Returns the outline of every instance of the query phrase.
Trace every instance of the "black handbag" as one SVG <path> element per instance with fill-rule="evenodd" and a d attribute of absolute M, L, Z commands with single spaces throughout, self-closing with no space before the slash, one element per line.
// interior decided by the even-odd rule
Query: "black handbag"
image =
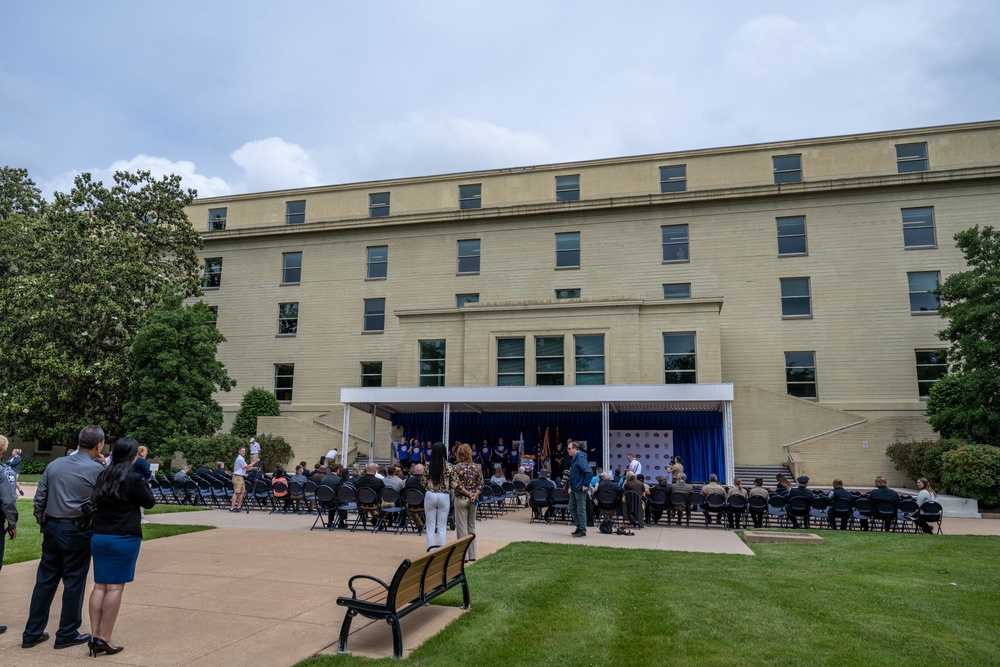
<path fill-rule="evenodd" d="M 74 520 L 79 530 L 86 532 L 90 531 L 95 518 L 97 510 L 96 506 L 93 502 L 88 500 L 81 507 L 82 515 Z"/>

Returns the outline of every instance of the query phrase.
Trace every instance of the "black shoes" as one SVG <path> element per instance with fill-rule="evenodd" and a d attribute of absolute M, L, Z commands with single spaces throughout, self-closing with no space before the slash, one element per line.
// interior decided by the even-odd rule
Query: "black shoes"
<path fill-rule="evenodd" d="M 7 626 L 0 626 L 0 634 L 2 634 L 7 631 Z"/>
<path fill-rule="evenodd" d="M 23 638 L 22 644 L 22 648 L 31 648 L 35 646 L 48 640 L 51 636 L 46 632 L 42 632 L 41 634 L 35 637 L 31 638 Z"/>
<path fill-rule="evenodd" d="M 586 531 L 582 531 L 578 530 L 571 534 L 572 537 L 585 537 L 586 535 Z"/>
<path fill-rule="evenodd" d="M 62 649 L 71 647 L 90 642 L 92 637 L 89 633 L 78 633 L 75 637 L 68 639 L 57 639 L 54 644 L 54 649 Z"/>
<path fill-rule="evenodd" d="M 113 655 L 121 652 L 125 648 L 122 646 L 114 647 L 104 640 L 99 638 L 92 638 L 88 641 L 89 653 L 91 657 L 97 657 L 100 653 L 104 653 L 108 655 Z"/>

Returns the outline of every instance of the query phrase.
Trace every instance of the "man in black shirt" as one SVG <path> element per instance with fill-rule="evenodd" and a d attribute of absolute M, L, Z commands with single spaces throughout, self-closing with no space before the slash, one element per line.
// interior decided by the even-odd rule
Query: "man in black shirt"
<path fill-rule="evenodd" d="M 375 477 L 379 467 L 374 463 L 370 463 L 366 466 L 365 473 L 358 478 L 356 485 L 359 491 L 363 488 L 370 488 L 375 492 L 376 498 L 373 504 L 361 504 L 361 508 L 368 512 L 373 522 L 377 521 L 378 516 L 381 505 L 381 493 L 385 485 L 382 479 Z"/>
<path fill-rule="evenodd" d="M 809 480 L 808 476 L 801 476 L 797 478 L 798 486 L 789 490 L 787 498 L 789 502 L 794 498 L 804 498 L 810 505 L 814 497 L 813 492 L 807 488 Z M 789 512 L 788 515 L 792 523 L 793 528 L 798 528 L 798 518 Z M 804 525 L 806 529 L 810 529 L 810 517 L 808 513 L 804 515 Z"/>
<path fill-rule="evenodd" d="M 880 475 L 874 479 L 875 488 L 868 495 L 869 500 L 872 502 L 873 506 L 879 503 L 887 503 L 891 505 L 893 518 L 898 509 L 900 501 L 899 494 L 887 486 L 887 481 L 884 476 Z M 883 531 L 890 531 L 893 519 L 888 518 L 883 520 Z M 866 522 L 862 521 L 863 528 L 866 528 Z"/>

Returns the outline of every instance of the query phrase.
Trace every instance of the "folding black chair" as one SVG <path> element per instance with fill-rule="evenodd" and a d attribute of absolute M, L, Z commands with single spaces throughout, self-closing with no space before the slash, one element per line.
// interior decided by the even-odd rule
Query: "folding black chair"
<path fill-rule="evenodd" d="M 779 527 L 788 525 L 787 500 L 784 496 L 778 495 L 772 495 L 768 501 L 767 507 L 768 527 L 772 518 L 777 521 Z"/>
<path fill-rule="evenodd" d="M 377 521 L 373 529 L 373 532 L 384 529 L 391 525 L 396 528 L 397 535 L 402 527 L 404 510 L 400 502 L 400 495 L 398 491 L 390 487 L 384 487 L 380 493 L 381 506 Z"/>
<path fill-rule="evenodd" d="M 331 487 L 323 486 L 319 486 L 316 490 L 314 496 L 315 500 L 316 518 L 310 530 L 315 529 L 317 522 L 321 524 L 323 528 L 329 529 L 332 524 L 335 495 L 334 491 Z M 331 520 L 327 520 L 328 512 Z"/>
<path fill-rule="evenodd" d="M 533 523 L 537 519 L 546 523 L 551 523 L 551 494 L 553 489 L 549 487 L 539 487 L 532 490 L 528 502 L 532 512 L 529 523 Z"/>
<path fill-rule="evenodd" d="M 290 496 L 289 487 L 287 483 L 280 480 L 271 484 L 271 496 L 272 504 L 270 513 L 278 512 L 277 501 L 283 501 L 281 512 L 286 513 L 290 503 Z"/>
<path fill-rule="evenodd" d="M 351 511 L 355 512 L 355 519 L 351 529 L 353 531 L 361 520 L 361 511 L 359 508 L 357 490 L 352 484 L 343 484 L 336 489 L 337 509 L 338 516 L 336 526 L 334 526 L 333 518 L 331 513 L 330 529 L 339 528 L 347 529 L 346 522 Z"/>
<path fill-rule="evenodd" d="M 381 503 L 379 495 L 373 488 L 366 486 L 362 486 L 357 489 L 358 518 L 366 530 L 368 521 L 370 518 L 374 527 L 377 522 Z M 352 533 L 355 530 L 359 521 L 357 519 L 351 529 Z"/>
<path fill-rule="evenodd" d="M 668 496 L 666 492 L 661 490 L 652 490 L 647 503 L 646 517 L 647 515 L 647 523 L 654 524 L 658 522 L 664 513 L 668 513 L 670 504 Z M 669 522 L 669 513 L 668 515 L 668 524 Z"/>
<path fill-rule="evenodd" d="M 802 497 L 793 497 L 787 500 L 786 511 L 793 528 L 799 528 L 798 520 L 802 519 L 804 529 L 810 529 L 810 517 L 811 507 L 809 499 Z"/>
<path fill-rule="evenodd" d="M 705 499 L 703 506 L 703 513 L 706 529 L 710 526 L 713 516 L 717 524 L 721 525 L 723 516 L 726 512 L 726 497 L 719 493 L 710 493 Z"/>
<path fill-rule="evenodd" d="M 605 520 L 610 520 L 612 531 L 614 531 L 616 524 L 620 526 L 624 524 L 620 514 L 621 500 L 621 495 L 615 491 L 606 488 L 597 493 L 596 500 L 598 515 L 595 519 L 599 525 Z"/>
<path fill-rule="evenodd" d="M 727 507 L 727 524 L 729 528 L 734 528 L 739 530 L 741 526 L 741 521 L 746 512 L 748 502 L 746 497 L 737 493 L 729 496 L 726 503 Z"/>
<path fill-rule="evenodd" d="M 937 529 L 937 534 L 942 534 L 942 528 L 943 508 L 941 504 L 936 501 L 926 501 L 923 505 L 918 508 L 916 520 L 917 526 L 920 527 L 925 524 L 929 527 L 936 525 Z"/>
<path fill-rule="evenodd" d="M 554 521 L 562 523 L 569 523 L 568 511 L 569 507 L 569 493 L 565 490 L 560 488 L 552 489 L 551 498 L 551 509 Z M 559 514 L 559 518 L 555 519 L 557 511 Z"/>
<path fill-rule="evenodd" d="M 761 528 L 767 520 L 768 516 L 768 499 L 761 495 L 751 495 L 747 501 L 747 511 L 750 516 L 755 528 Z"/>
<path fill-rule="evenodd" d="M 425 523 L 424 508 L 424 494 L 421 490 L 414 488 L 408 488 L 403 490 L 403 501 L 406 512 L 405 513 L 403 531 L 405 531 L 407 527 L 412 526 L 413 530 L 419 535 L 423 532 Z"/>

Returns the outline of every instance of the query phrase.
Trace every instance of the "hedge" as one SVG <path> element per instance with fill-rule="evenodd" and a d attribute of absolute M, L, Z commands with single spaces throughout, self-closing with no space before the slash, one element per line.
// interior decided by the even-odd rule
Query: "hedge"
<path fill-rule="evenodd" d="M 20 474 L 39 474 L 43 473 L 49 461 L 27 460 L 22 460 L 20 470 Z"/>
<path fill-rule="evenodd" d="M 960 446 L 943 454 L 943 464 L 942 475 L 950 493 L 964 497 L 973 498 L 988 506 L 1000 505 L 1000 447 L 970 444 Z"/>
<path fill-rule="evenodd" d="M 216 461 L 223 461 L 227 469 L 230 471 L 240 446 L 248 446 L 248 438 L 230 434 L 218 434 L 213 436 L 176 438 L 174 442 L 177 451 L 181 451 L 188 463 L 195 467 L 207 461 L 213 469 Z M 271 471 L 278 463 L 286 466 L 292 455 L 292 448 L 282 437 L 269 434 L 255 436 L 261 447 L 261 455 L 264 471 Z"/>
<path fill-rule="evenodd" d="M 945 439 L 943 440 L 929 440 L 894 443 L 887 448 L 886 455 L 894 464 L 896 469 L 904 473 L 907 478 L 915 480 L 921 477 L 926 477 L 934 489 L 939 492 L 945 492 L 947 485 L 942 478 L 943 454 L 961 446 L 971 444 L 959 439 Z"/>

